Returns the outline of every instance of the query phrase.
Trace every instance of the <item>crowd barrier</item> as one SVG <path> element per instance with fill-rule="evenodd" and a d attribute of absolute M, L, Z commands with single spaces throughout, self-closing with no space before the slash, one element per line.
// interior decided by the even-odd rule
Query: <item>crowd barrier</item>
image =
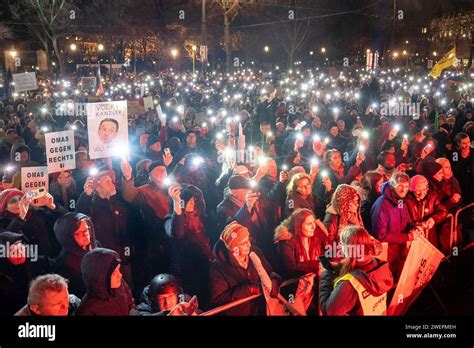
<path fill-rule="evenodd" d="M 457 230 L 459 222 L 459 214 L 464 211 L 474 206 L 474 202 L 460 208 L 453 214 L 448 214 L 446 219 L 450 221 L 450 250 L 452 250 L 453 246 L 457 245 Z M 200 316 L 212 316 L 233 308 L 262 296 L 261 292 L 258 294 L 254 295 L 241 299 L 228 303 L 205 312 L 201 313 Z M 300 277 L 287 280 L 282 283 L 280 288 L 293 284 L 301 278 L 305 277 L 306 275 Z"/>

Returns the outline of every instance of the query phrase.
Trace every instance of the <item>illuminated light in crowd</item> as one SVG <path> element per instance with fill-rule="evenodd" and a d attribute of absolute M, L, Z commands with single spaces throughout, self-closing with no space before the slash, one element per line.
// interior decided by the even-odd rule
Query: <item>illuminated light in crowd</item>
<path fill-rule="evenodd" d="M 404 134 L 403 137 L 404 139 L 408 139 L 408 134 Z"/>
<path fill-rule="evenodd" d="M 90 167 L 89 173 L 91 176 L 95 176 L 97 175 L 99 171 L 96 167 L 92 167 L 91 169 Z"/>
<path fill-rule="evenodd" d="M 14 169 L 15 168 L 11 165 L 7 165 L 4 170 L 6 172 L 12 172 Z"/>
<path fill-rule="evenodd" d="M 48 127 L 44 126 L 40 129 L 44 132 L 48 132 L 49 128 L 48 130 Z"/>
<path fill-rule="evenodd" d="M 179 117 L 175 116 L 172 118 L 172 122 L 177 123 L 178 122 L 178 118 Z"/>
<path fill-rule="evenodd" d="M 304 137 L 303 136 L 301 133 L 297 133 L 296 135 L 296 139 L 299 140 L 303 140 Z"/>
<path fill-rule="evenodd" d="M 318 158 L 314 157 L 311 159 L 311 166 L 315 167 L 318 166 L 319 166 L 319 162 Z"/>
<path fill-rule="evenodd" d="M 318 107 L 317 106 L 313 106 L 312 108 L 312 112 L 316 112 L 314 113 L 318 112 Z"/>
<path fill-rule="evenodd" d="M 261 156 L 258 158 L 258 162 L 260 166 L 265 166 L 267 164 L 267 160 L 268 160 L 265 156 Z"/>
<path fill-rule="evenodd" d="M 202 157 L 198 156 L 193 158 L 192 163 L 195 166 L 199 166 L 204 163 L 204 159 Z"/>
<path fill-rule="evenodd" d="M 313 141 L 316 142 L 320 142 L 320 140 L 321 140 L 319 135 L 314 135 L 313 137 Z"/>
<path fill-rule="evenodd" d="M 254 150 L 254 146 L 250 145 L 248 148 L 249 151 L 253 152 Z"/>
<path fill-rule="evenodd" d="M 177 111 L 182 114 L 184 113 L 184 106 L 183 105 L 179 105 L 177 108 Z"/>
<path fill-rule="evenodd" d="M 330 141 L 330 140 L 327 136 L 324 140 L 324 141 L 327 145 Z"/>
<path fill-rule="evenodd" d="M 47 108 L 45 107 L 43 107 L 40 109 L 41 113 L 46 113 L 47 112 Z"/>
<path fill-rule="evenodd" d="M 71 129 L 75 131 L 76 129 L 77 131 L 77 126 L 73 125 L 72 124 Z"/>
<path fill-rule="evenodd" d="M 285 171 L 289 170 L 288 169 L 288 165 L 284 164 L 282 166 L 282 170 Z"/>
<path fill-rule="evenodd" d="M 372 103 L 371 106 L 373 108 L 377 108 L 378 104 L 377 106 L 377 103 Z"/>
<path fill-rule="evenodd" d="M 336 107 L 333 108 L 333 112 L 336 116 L 339 112 L 339 109 Z"/>
<path fill-rule="evenodd" d="M 369 139 L 369 135 L 370 135 L 368 131 L 364 130 L 362 133 L 362 137 L 367 139 L 368 137 Z"/>
<path fill-rule="evenodd" d="M 167 187 L 171 185 L 172 181 L 170 177 L 165 177 L 163 180 L 164 187 L 165 186 Z"/>
<path fill-rule="evenodd" d="M 322 172 L 321 170 L 321 177 L 323 178 L 327 178 L 328 176 L 328 171 L 327 170 L 323 170 Z"/>
<path fill-rule="evenodd" d="M 236 122 L 240 122 L 241 119 L 240 115 L 236 115 L 235 117 L 234 115 L 234 119 Z"/>
<path fill-rule="evenodd" d="M 447 104 L 447 100 L 446 99 L 442 99 L 440 103 L 442 105 L 446 105 Z"/>
<path fill-rule="evenodd" d="M 250 187 L 252 188 L 256 188 L 258 185 L 256 181 L 257 180 L 250 180 Z"/>
<path fill-rule="evenodd" d="M 358 151 L 362 153 L 364 153 L 366 149 L 367 148 L 363 145 L 359 145 Z"/>

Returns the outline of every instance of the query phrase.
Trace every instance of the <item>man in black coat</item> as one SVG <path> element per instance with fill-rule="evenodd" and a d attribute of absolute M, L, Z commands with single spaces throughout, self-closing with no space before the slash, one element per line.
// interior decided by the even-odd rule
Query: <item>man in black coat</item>
<path fill-rule="evenodd" d="M 131 270 L 128 258 L 131 254 L 128 232 L 128 211 L 126 206 L 116 198 L 117 190 L 109 172 L 102 172 L 95 177 L 89 178 L 86 182 L 84 191 L 79 198 L 76 207 L 76 211 L 84 214 L 90 216 L 93 223 L 96 237 L 100 242 L 100 246 L 106 248 L 116 251 L 124 262 L 121 270 L 127 283 L 131 286 Z"/>
<path fill-rule="evenodd" d="M 85 255 L 82 260 L 81 267 L 81 271 L 87 293 L 82 299 L 78 314 L 82 316 L 93 316 L 97 315 L 104 316 L 122 316 L 137 315 L 135 304 L 131 291 L 126 282 L 122 281 L 122 277 L 120 271 L 120 259 L 118 254 L 113 250 L 102 248 L 96 248 Z"/>

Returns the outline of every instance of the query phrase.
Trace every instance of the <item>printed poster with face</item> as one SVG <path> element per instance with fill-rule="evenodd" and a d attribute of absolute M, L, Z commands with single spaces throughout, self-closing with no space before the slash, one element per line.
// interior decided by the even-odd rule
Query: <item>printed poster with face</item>
<path fill-rule="evenodd" d="M 89 154 L 91 159 L 95 159 L 115 156 L 123 148 L 128 148 L 128 131 L 127 108 L 127 101 L 115 101 L 113 102 L 87 103 L 87 110 L 88 135 L 89 139 Z"/>

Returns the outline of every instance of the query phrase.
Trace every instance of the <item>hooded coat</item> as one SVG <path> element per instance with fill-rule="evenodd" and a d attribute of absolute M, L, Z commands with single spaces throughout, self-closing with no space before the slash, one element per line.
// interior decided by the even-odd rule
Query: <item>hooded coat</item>
<path fill-rule="evenodd" d="M 357 292 L 348 280 L 339 281 L 334 289 L 334 285 L 335 275 L 333 271 L 325 270 L 322 274 L 320 281 L 319 293 L 320 307 L 324 315 L 331 316 L 342 316 L 346 315 L 359 316 L 363 315 L 362 307 Z M 371 295 L 376 296 L 380 296 L 390 290 L 393 284 L 393 278 L 387 263 L 374 258 L 369 263 L 359 266 L 349 273 L 356 278 Z"/>
<path fill-rule="evenodd" d="M 84 255 L 81 264 L 82 277 L 86 288 L 86 294 L 82 299 L 79 309 L 78 315 L 83 316 L 123 316 L 136 315 L 137 313 L 133 297 L 131 291 L 126 282 L 122 280 L 120 287 L 115 289 L 110 289 L 111 276 L 116 267 L 120 262 L 119 255 L 113 250 L 102 248 L 97 248 Z"/>
<path fill-rule="evenodd" d="M 94 229 L 89 219 L 86 215 L 77 213 L 67 213 L 56 221 L 54 228 L 56 237 L 62 247 L 61 252 L 55 260 L 53 268 L 55 272 L 63 276 L 69 280 L 69 287 L 70 291 L 79 297 L 82 297 L 86 291 L 82 278 L 81 269 L 81 262 L 84 255 L 90 250 L 96 247 L 96 245 Z M 88 250 L 85 250 L 78 245 L 74 238 L 74 233 L 77 229 L 80 223 L 84 219 L 89 222 L 91 243 Z"/>

